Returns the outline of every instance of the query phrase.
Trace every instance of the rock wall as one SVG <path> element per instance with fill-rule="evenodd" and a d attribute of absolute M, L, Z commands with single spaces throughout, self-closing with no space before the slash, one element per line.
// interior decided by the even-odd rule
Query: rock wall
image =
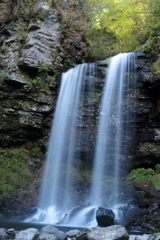
<path fill-rule="evenodd" d="M 133 163 L 134 167 L 155 167 L 156 163 L 160 163 L 159 159 L 160 149 L 160 113 L 159 115 L 160 101 L 159 91 L 160 87 L 160 79 L 152 74 L 151 69 L 152 61 L 143 53 L 139 53 L 137 56 L 137 99 L 136 122 L 136 132 L 135 137 L 136 151 L 136 155 Z"/>
<path fill-rule="evenodd" d="M 83 55 L 80 50 L 76 50 L 76 45 L 72 47 L 72 53 L 71 49 L 61 43 L 60 32 L 60 28 L 57 15 L 54 10 L 49 8 L 46 4 L 42 4 L 39 10 L 40 17 L 36 15 L 30 19 L 20 19 L 14 20 L 8 23 L 2 23 L 0 30 L 1 35 L 0 40 L 1 49 L 0 58 L 0 96 L 1 100 L 0 115 L 1 113 L 0 122 L 1 127 L 0 140 L 1 146 L 5 147 L 16 144 L 21 144 L 30 141 L 36 141 L 39 139 L 44 139 L 49 133 L 50 126 L 60 81 L 61 72 L 72 67 L 83 59 Z M 74 41 L 80 42 L 82 40 L 80 39 Z M 63 62 L 66 60 L 67 64 Z"/>
<path fill-rule="evenodd" d="M 48 5 L 43 3 L 32 17 L 18 17 L 12 16 L 6 20 L 1 18 L 4 14 L 1 8 L 0 13 L 0 44 L 1 48 L 0 53 L 0 127 L 0 174 L 3 175 L 0 186 L 0 211 L 5 214 L 8 218 L 16 214 L 21 215 L 26 206 L 30 207 L 36 205 L 38 196 L 37 194 L 41 181 L 45 156 L 44 155 L 47 148 L 49 135 L 61 79 L 61 73 L 83 61 L 85 55 L 79 46 L 83 36 L 79 35 L 73 39 L 70 45 L 69 39 L 63 43 L 60 33 L 60 26 L 58 16 L 55 10 L 48 7 Z M 27 176 L 25 172 L 26 170 L 32 179 L 28 187 L 27 185 Z M 14 173 L 22 175 L 22 180 L 18 183 L 18 177 L 15 178 Z M 8 173 L 10 176 L 8 182 Z M 14 177 L 14 181 L 10 180 Z M 22 163 L 24 168 L 22 169 Z"/>

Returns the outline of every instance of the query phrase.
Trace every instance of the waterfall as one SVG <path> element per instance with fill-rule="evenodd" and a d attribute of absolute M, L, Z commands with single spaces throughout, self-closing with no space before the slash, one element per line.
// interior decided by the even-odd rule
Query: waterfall
<path fill-rule="evenodd" d="M 94 79 L 93 75 L 95 74 L 96 64 L 83 64 L 81 65 L 77 65 L 75 68 L 71 69 L 62 75 L 62 81 L 58 99 L 51 131 L 46 161 L 45 170 L 38 206 L 38 213 L 33 218 L 28 220 L 29 221 L 45 222 L 55 224 L 60 222 L 70 210 L 77 206 L 79 200 L 75 193 L 74 184 L 74 174 L 78 164 L 77 159 L 81 157 L 80 153 L 82 146 L 82 141 L 86 148 L 89 141 L 91 118 L 91 107 L 86 107 L 87 103 L 94 100 Z M 85 123 L 87 126 L 85 133 L 81 133 Z"/>
<path fill-rule="evenodd" d="M 101 103 L 101 107 L 99 121 L 97 139 L 96 143 L 92 182 L 90 200 L 91 205 L 96 206 L 105 206 L 106 203 L 113 210 L 118 203 L 118 197 L 121 193 L 120 186 L 120 172 L 122 168 L 122 164 L 125 157 L 126 152 L 133 137 L 134 132 L 135 114 L 135 95 L 136 85 L 134 68 L 135 69 L 135 53 L 122 53 L 124 54 L 119 54 L 111 58 L 104 88 L 104 91 Z"/>
<path fill-rule="evenodd" d="M 99 206 L 106 206 L 112 209 L 116 212 L 119 201 L 119 197 L 121 194 L 120 178 L 123 174 L 122 169 L 126 163 L 125 158 L 130 150 L 132 139 L 134 134 L 135 116 L 135 97 L 136 93 L 135 68 L 135 53 L 122 53 L 111 58 L 102 95 L 98 125 L 97 129 L 95 129 L 96 122 L 95 111 L 95 94 L 96 64 L 85 64 L 79 65 L 63 74 L 61 85 L 52 127 L 46 161 L 45 170 L 37 213 L 26 221 L 38 222 L 42 222 L 54 224 L 63 224 L 73 226 L 96 226 L 95 214 Z M 88 191 L 88 195 L 80 196 L 78 192 L 76 184 L 76 178 L 82 169 L 86 171 L 92 172 L 92 180 L 89 186 L 89 180 L 85 185 L 84 180 L 81 188 Z M 98 135 L 95 141 L 95 154 L 85 155 L 86 149 L 90 149 L 91 138 L 93 141 L 96 130 Z M 88 164 L 89 161 L 93 163 Z"/>

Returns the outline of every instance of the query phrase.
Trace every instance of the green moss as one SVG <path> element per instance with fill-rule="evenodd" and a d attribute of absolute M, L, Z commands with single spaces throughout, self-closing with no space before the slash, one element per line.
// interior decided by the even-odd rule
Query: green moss
<path fill-rule="evenodd" d="M 30 154 L 32 157 L 37 158 L 44 158 L 44 154 L 42 153 L 40 148 L 39 147 L 35 147 L 31 149 Z"/>
<path fill-rule="evenodd" d="M 72 176 L 79 182 L 90 182 L 91 180 L 91 172 L 88 170 L 83 169 L 73 168 L 72 171 Z"/>
<path fill-rule="evenodd" d="M 35 87 L 33 88 L 39 89 L 40 88 L 40 84 L 41 78 L 38 76 L 34 77 L 36 78 L 31 79 L 28 83 L 28 85 L 31 87 Z"/>
<path fill-rule="evenodd" d="M 5 71 L 1 71 L 0 74 L 0 78 L 10 78 L 10 74 L 9 73 Z"/>
<path fill-rule="evenodd" d="M 23 197 L 26 197 L 29 193 L 27 190 L 23 190 L 21 193 L 22 198 Z"/>
<path fill-rule="evenodd" d="M 4 53 L 8 51 L 8 45 L 5 43 L 4 43 L 1 48 L 1 51 Z"/>
<path fill-rule="evenodd" d="M 145 51 L 147 52 L 149 57 L 152 57 L 154 61 L 156 61 L 159 55 L 160 41 L 160 40 L 159 36 L 155 36 L 155 34 L 151 34 L 151 35 L 147 41 L 144 45 Z"/>
<path fill-rule="evenodd" d="M 27 38 L 28 34 L 27 32 L 23 31 L 22 31 L 18 37 L 18 40 L 21 42 L 25 40 Z"/>
<path fill-rule="evenodd" d="M 152 176 L 151 180 L 153 184 L 156 189 L 160 189 L 160 174 L 154 174 L 156 175 Z"/>
<path fill-rule="evenodd" d="M 153 169 L 149 168 L 147 169 L 143 168 L 139 168 L 135 170 L 134 170 L 130 173 L 129 178 L 133 181 L 142 183 L 145 182 L 148 177 L 149 176 L 153 175 L 154 172 Z"/>
<path fill-rule="evenodd" d="M 28 157 L 28 150 L 27 150 L 23 148 L 18 148 L 20 149 L 15 149 L 9 150 L 11 149 L 4 150 L 0 150 L 0 177 L 1 175 L 0 182 L 0 199 L 2 199 L 6 197 L 10 197 L 13 193 L 15 189 L 23 188 L 29 184 L 33 177 L 33 176 L 26 163 L 27 163 Z"/>
<path fill-rule="evenodd" d="M 158 163 L 155 168 L 155 172 L 153 169 L 149 168 L 147 169 L 143 168 L 139 168 L 135 170 L 133 170 L 130 174 L 129 173 L 128 180 L 134 183 L 142 185 L 143 184 L 144 184 L 149 186 L 150 182 L 153 184 L 156 189 L 160 189 L 160 166 Z"/>
<path fill-rule="evenodd" d="M 160 62 L 158 61 L 157 61 L 153 63 L 151 67 L 151 72 L 152 70 L 153 74 L 158 75 L 156 76 L 160 77 Z"/>
<path fill-rule="evenodd" d="M 44 65 L 41 65 L 38 70 L 39 74 L 40 73 L 48 72 L 48 67 Z"/>
<path fill-rule="evenodd" d="M 156 173 L 160 173 L 160 164 L 158 164 L 155 166 L 156 172 Z"/>
<path fill-rule="evenodd" d="M 146 142 L 147 143 L 143 143 L 140 147 L 141 149 L 143 147 L 144 148 L 148 151 L 150 151 L 154 149 L 155 147 L 156 146 L 152 143 Z"/>
<path fill-rule="evenodd" d="M 21 189 L 21 196 L 24 197 L 29 194 L 26 188 L 32 181 L 33 179 L 33 171 L 38 168 L 40 163 L 39 159 L 44 159 L 44 155 L 38 145 L 34 143 L 34 147 L 33 148 L 33 143 L 28 143 L 23 147 L 11 149 L 5 148 L 7 149 L 0 150 L 0 199 L 5 199 L 3 198 L 11 197 L 15 190 Z"/>

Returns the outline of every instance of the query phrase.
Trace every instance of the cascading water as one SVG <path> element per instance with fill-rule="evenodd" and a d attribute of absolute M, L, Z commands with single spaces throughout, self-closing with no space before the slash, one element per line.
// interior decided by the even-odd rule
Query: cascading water
<path fill-rule="evenodd" d="M 135 53 L 124 53 L 111 58 L 104 88 L 100 111 L 94 161 L 93 162 L 93 171 L 91 184 L 88 188 L 89 194 L 84 196 L 79 201 L 80 195 L 77 196 L 77 189 L 74 188 L 74 175 L 79 173 L 80 169 L 76 170 L 82 157 L 80 152 L 85 152 L 85 147 L 89 148 L 91 138 L 96 121 L 94 114 L 95 86 L 94 82 L 96 69 L 94 64 L 86 64 L 78 65 L 74 68 L 63 74 L 61 87 L 56 108 L 50 139 L 46 163 L 45 171 L 37 214 L 26 221 L 77 226 L 93 226 L 97 225 L 95 218 L 96 209 L 100 206 L 107 206 L 117 213 L 118 196 L 120 193 L 120 170 L 134 133 L 135 111 L 135 92 L 136 88 L 134 68 L 135 68 Z M 85 160 L 83 155 L 83 164 L 87 165 L 88 155 Z M 82 186 L 83 190 L 86 187 Z"/>
<path fill-rule="evenodd" d="M 74 172 L 76 168 L 78 158 L 82 147 L 81 145 L 82 141 L 88 144 L 88 140 L 90 133 L 91 113 L 92 109 L 89 107 L 85 107 L 85 103 L 88 102 L 93 101 L 94 95 L 94 79 L 93 74 L 95 74 L 96 64 L 82 64 L 75 67 L 62 75 L 62 81 L 52 127 L 50 138 L 49 147 L 47 155 L 45 170 L 41 192 L 40 199 L 38 206 L 38 213 L 26 221 L 43 222 L 55 224 L 63 221 L 63 219 L 67 213 L 77 206 L 78 200 L 75 193 L 76 191 L 73 187 Z M 83 127 L 85 114 L 86 115 L 85 122 L 88 126 L 87 131 L 85 131 L 85 141 L 81 130 Z M 84 107 L 86 111 L 84 114 Z"/>
<path fill-rule="evenodd" d="M 116 212 L 119 205 L 119 196 L 121 192 L 120 187 L 120 172 L 122 168 L 122 163 L 130 143 L 133 137 L 134 132 L 135 114 L 135 95 L 136 85 L 134 68 L 135 69 L 135 53 L 123 53 L 111 58 L 110 62 L 102 99 L 98 130 L 95 152 L 93 175 L 90 198 L 90 204 L 96 207 L 101 206 L 107 206 Z"/>

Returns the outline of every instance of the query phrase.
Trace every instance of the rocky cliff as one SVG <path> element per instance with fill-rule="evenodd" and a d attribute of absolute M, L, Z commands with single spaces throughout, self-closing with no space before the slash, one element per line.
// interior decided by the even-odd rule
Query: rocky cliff
<path fill-rule="evenodd" d="M 65 43 L 60 34 L 61 30 L 58 16 L 55 10 L 50 8 L 47 4 L 43 3 L 38 8 L 34 15 L 30 17 L 13 17 L 7 21 L 5 18 L 1 21 L 0 28 L 0 43 L 1 47 L 0 56 L 0 129 L 0 165 L 1 163 L 0 174 L 2 174 L 0 191 L 1 193 L 0 204 L 3 204 L 3 209 L 9 217 L 11 212 L 14 208 L 17 212 L 25 205 L 34 206 L 37 201 L 36 187 L 39 185 L 40 181 L 41 168 L 43 168 L 44 156 L 47 144 L 60 83 L 61 79 L 61 73 L 83 61 L 85 55 L 80 46 L 83 36 L 79 35 L 73 39 L 65 39 Z M 0 11 L 2 20 L 2 11 Z M 29 195 L 33 196 L 30 199 Z"/>
<path fill-rule="evenodd" d="M 0 122 L 1 126 L 0 142 L 3 147 L 12 145 L 13 143 L 20 144 L 30 141 L 35 141 L 39 139 L 43 139 L 46 135 L 50 126 L 53 111 L 55 104 L 56 97 L 60 80 L 60 73 L 65 70 L 70 68 L 82 60 L 82 54 L 78 49 L 76 52 L 76 46 L 71 49 L 61 43 L 60 32 L 60 27 L 58 21 L 58 17 L 55 11 L 48 8 L 49 7 L 44 3 L 39 11 L 43 17 L 36 16 L 30 20 L 20 19 L 15 20 L 9 23 L 2 24 L 0 29 L 1 35 L 0 41 L 1 47 L 0 62 L 1 71 L 0 75 L 1 107 L 1 118 Z M 67 64 L 63 62 L 66 60 Z"/>

